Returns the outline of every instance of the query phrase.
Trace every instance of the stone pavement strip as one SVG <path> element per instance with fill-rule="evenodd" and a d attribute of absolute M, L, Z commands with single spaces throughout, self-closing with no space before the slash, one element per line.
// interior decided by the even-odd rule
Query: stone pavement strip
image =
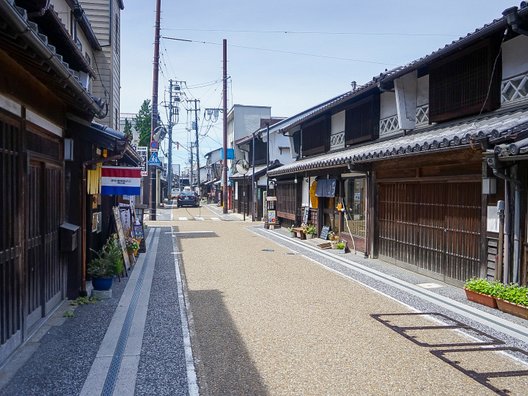
<path fill-rule="evenodd" d="M 528 387 L 527 365 L 502 352 L 482 350 L 482 342 L 450 328 L 434 328 L 440 324 L 434 316 L 414 315 L 415 310 L 350 279 L 329 271 L 307 258 L 250 232 L 242 222 L 183 222 L 176 225 L 177 240 L 183 262 L 192 314 L 193 342 L 201 393 L 216 395 L 234 394 L 315 395 L 386 394 L 485 395 L 508 388 L 509 394 L 524 395 Z M 488 388 L 461 371 L 484 373 L 490 371 Z M 500 376 L 502 372 L 525 371 L 523 376 Z M 418 329 L 401 333 L 394 330 L 410 326 Z M 196 231 L 211 231 L 202 238 Z"/>

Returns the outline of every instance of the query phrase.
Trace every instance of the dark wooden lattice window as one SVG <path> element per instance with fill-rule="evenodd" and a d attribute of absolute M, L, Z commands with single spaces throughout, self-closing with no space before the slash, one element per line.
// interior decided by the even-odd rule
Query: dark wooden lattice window
<path fill-rule="evenodd" d="M 377 139 L 379 135 L 379 113 L 380 109 L 379 100 L 379 94 L 375 94 L 356 103 L 350 108 L 346 110 L 345 117 L 345 144 L 349 145 L 371 140 Z"/>
<path fill-rule="evenodd" d="M 330 144 L 331 120 L 328 116 L 302 126 L 302 155 L 306 156 L 323 153 L 329 150 Z"/>
<path fill-rule="evenodd" d="M 486 111 L 494 110 L 500 106 L 500 88 L 501 62 L 499 52 L 500 40 L 486 40 L 478 45 L 438 62 L 430 68 L 429 109 L 430 122 L 439 122 L 474 114 L 478 114 L 481 110 Z M 495 63 L 495 72 L 492 79 L 492 72 Z"/>
<path fill-rule="evenodd" d="M 296 197 L 297 193 L 296 186 L 293 181 L 285 181 L 283 182 L 279 182 L 279 184 L 276 188 L 277 204 L 277 214 L 279 217 L 286 218 L 291 220 L 295 220 L 297 205 Z"/>

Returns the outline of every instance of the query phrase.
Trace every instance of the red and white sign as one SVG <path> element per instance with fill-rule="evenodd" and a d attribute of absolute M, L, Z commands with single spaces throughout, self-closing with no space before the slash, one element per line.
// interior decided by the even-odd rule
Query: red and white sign
<path fill-rule="evenodd" d="M 140 195 L 141 191 L 141 168 L 137 167 L 102 166 L 101 191 L 101 195 Z"/>

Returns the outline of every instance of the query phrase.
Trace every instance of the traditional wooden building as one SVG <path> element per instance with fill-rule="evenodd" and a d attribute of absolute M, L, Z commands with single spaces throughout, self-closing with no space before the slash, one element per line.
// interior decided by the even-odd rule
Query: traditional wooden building
<path fill-rule="evenodd" d="M 528 117 L 527 85 L 528 65 L 528 40 L 522 27 L 527 24 L 528 7 L 504 11 L 515 15 L 517 23 L 511 24 L 511 18 L 503 17 L 425 57 L 374 77 L 370 82 L 277 124 L 275 128 L 291 137 L 297 161 L 269 172 L 277 181 L 277 212 L 284 222 L 300 223 L 303 207 L 311 206 L 309 220 L 321 227 L 327 225 L 369 257 L 376 257 L 457 285 L 474 275 L 526 281 L 526 227 L 520 227 L 526 220 L 526 202 L 522 198 L 523 164 L 516 164 L 521 148 L 514 149 L 515 155 L 506 157 L 503 143 L 517 139 L 519 147 L 523 147 Z M 492 224 L 497 220 L 496 204 L 502 200 L 507 201 L 504 253 L 498 251 L 498 231 Z M 497 256 L 508 260 L 507 273 L 497 273 Z"/>
<path fill-rule="evenodd" d="M 0 6 L 0 285 L 0 365 L 26 339 L 66 296 L 76 297 L 82 289 L 84 272 L 82 264 L 86 262 L 87 248 L 94 245 L 94 236 L 90 235 L 92 223 L 91 210 L 105 203 L 88 201 L 90 197 L 83 188 L 87 170 L 112 157 L 133 163 L 138 160 L 121 133 L 92 122 L 93 118 L 103 119 L 107 114 L 107 103 L 93 94 L 93 84 L 99 77 L 94 67 L 94 60 L 101 47 L 80 4 L 74 0 L 2 0 Z"/>

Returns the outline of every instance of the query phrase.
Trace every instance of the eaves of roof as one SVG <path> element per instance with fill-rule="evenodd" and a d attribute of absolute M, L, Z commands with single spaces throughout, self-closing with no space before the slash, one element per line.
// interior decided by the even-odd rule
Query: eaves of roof
<path fill-rule="evenodd" d="M 90 43 L 94 49 L 99 51 L 103 49 L 102 48 L 96 35 L 88 19 L 84 10 L 78 0 L 66 0 L 67 3 L 73 11 L 75 17 L 81 28 L 86 36 L 87 39 Z"/>
<path fill-rule="evenodd" d="M 304 159 L 288 164 L 269 172 L 270 176 L 277 176 L 344 166 L 392 159 L 436 152 L 448 151 L 470 147 L 472 139 L 496 137 L 510 133 L 520 126 L 526 127 L 528 120 L 528 106 L 520 109 L 499 110 L 482 116 L 433 126 L 417 133 L 386 140 L 377 141 L 314 157 Z"/>
<path fill-rule="evenodd" d="M 51 5 L 44 14 L 35 16 L 28 14 L 29 19 L 37 24 L 37 30 L 46 30 L 44 33 L 48 36 L 49 40 L 53 42 L 58 50 L 68 62 L 71 67 L 85 72 L 90 74 L 92 77 L 95 76 L 95 72 L 85 58 L 81 50 L 73 40 L 57 13 Z"/>
<path fill-rule="evenodd" d="M 38 32 L 37 24 L 29 21 L 26 10 L 15 5 L 14 0 L 4 0 L 0 2 L 0 18 L 5 23 L 4 27 L 9 26 L 14 35 L 13 41 L 20 39 L 24 41 L 24 51 L 30 51 L 34 52 L 33 56 L 42 61 L 43 70 L 52 71 L 51 75 L 60 80 L 60 85 L 65 92 L 70 91 L 74 97 L 74 106 L 99 117 L 104 117 L 105 113 L 105 106 L 101 99 L 93 97 L 83 86 L 74 72 L 56 51 L 55 47 L 49 44 L 46 36 Z"/>

